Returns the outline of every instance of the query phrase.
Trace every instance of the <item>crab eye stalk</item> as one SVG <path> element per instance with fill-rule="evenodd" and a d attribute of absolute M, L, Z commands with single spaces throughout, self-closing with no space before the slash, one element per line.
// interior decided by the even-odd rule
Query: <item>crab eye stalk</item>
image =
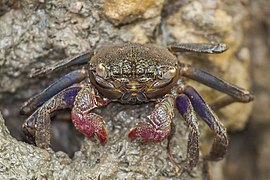
<path fill-rule="evenodd" d="M 175 77 L 176 73 L 176 68 L 173 67 L 171 68 L 162 74 L 162 79 L 173 79 L 171 78 Z"/>
<path fill-rule="evenodd" d="M 99 63 L 96 67 L 96 72 L 98 76 L 105 78 L 107 75 L 106 68 L 104 63 Z"/>

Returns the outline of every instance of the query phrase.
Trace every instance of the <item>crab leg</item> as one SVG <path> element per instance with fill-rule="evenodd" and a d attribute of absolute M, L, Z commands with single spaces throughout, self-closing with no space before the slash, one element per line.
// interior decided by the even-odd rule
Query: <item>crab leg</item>
<path fill-rule="evenodd" d="M 214 76 L 207 72 L 197 68 L 190 66 L 182 64 L 180 66 L 180 71 L 181 75 L 199 82 L 203 84 L 226 94 L 232 97 L 233 98 L 227 98 L 227 100 L 225 100 L 225 105 L 227 105 L 234 102 L 240 102 L 247 103 L 253 100 L 254 98 L 253 94 L 248 91 L 230 83 L 220 78 Z"/>
<path fill-rule="evenodd" d="M 94 109 L 95 108 L 107 105 L 107 104 L 111 101 L 106 98 L 103 98 L 99 96 L 94 88 L 89 85 L 90 86 L 85 86 L 78 94 L 75 99 L 74 106 L 72 109 L 72 120 L 77 130 L 84 134 L 88 137 L 90 138 L 94 136 L 95 135 L 97 135 L 102 145 L 106 143 L 106 131 L 105 124 L 102 117 L 99 115 L 90 111 Z"/>
<path fill-rule="evenodd" d="M 187 153 L 187 157 L 185 158 L 189 161 L 184 164 L 184 168 L 188 170 L 191 169 L 197 165 L 199 157 L 199 147 L 198 140 L 199 132 L 198 128 L 197 119 L 195 112 L 189 99 L 185 94 L 180 94 L 176 99 L 176 107 L 188 125 L 190 130 L 188 137 Z"/>
<path fill-rule="evenodd" d="M 53 112 L 61 109 L 70 108 L 72 107 L 76 96 L 81 89 L 81 87 L 77 85 L 77 86 L 70 87 L 65 89 L 57 94 L 47 101 L 39 108 L 29 117 L 28 117 L 23 125 L 23 129 L 26 135 L 31 138 L 31 137 L 35 137 L 35 142 L 38 147 L 40 147 L 44 148 L 48 147 L 50 143 L 51 131 L 50 126 L 51 128 L 51 121 L 50 117 Z"/>
<path fill-rule="evenodd" d="M 219 122 L 218 118 L 215 114 L 198 93 L 195 89 L 190 86 L 186 86 L 183 90 L 183 92 L 190 100 L 195 111 L 217 135 L 217 137 L 215 138 L 209 154 L 206 158 L 207 159 L 212 161 L 216 161 L 222 159 L 226 153 L 228 144 L 228 139 L 227 135 L 226 130 L 223 125 Z"/>
<path fill-rule="evenodd" d="M 171 129 L 171 122 L 174 115 L 173 111 L 174 107 L 174 97 L 170 95 L 166 95 L 160 102 L 156 104 L 154 109 L 150 115 L 148 116 L 149 122 L 142 122 L 138 123 L 135 127 L 131 129 L 128 136 L 131 140 L 135 140 L 136 138 L 140 138 L 145 142 L 160 142 L 167 138 L 170 133 Z"/>
<path fill-rule="evenodd" d="M 83 53 L 79 55 L 75 56 L 71 58 L 69 57 L 65 59 L 59 61 L 54 64 L 50 65 L 40 68 L 35 69 L 28 75 L 31 77 L 39 77 L 44 76 L 49 73 L 62 70 L 72 66 L 77 65 L 87 64 L 90 59 L 93 55 L 94 52 L 93 51 L 89 51 L 84 53 Z"/>
<path fill-rule="evenodd" d="M 220 43 L 216 44 L 212 43 L 181 43 L 183 44 L 172 45 L 168 46 L 168 49 L 173 52 L 190 52 L 207 53 L 221 53 L 227 50 L 228 49 L 226 45 L 227 44 Z"/>
<path fill-rule="evenodd" d="M 87 75 L 88 74 L 86 70 L 82 69 L 84 70 L 76 70 L 69 73 L 59 79 L 59 80 L 52 84 L 47 88 L 40 93 L 35 96 L 24 103 L 22 107 L 21 106 L 20 114 L 29 114 L 33 112 L 36 108 L 40 106 L 45 102 L 50 99 L 50 98 L 64 89 L 72 85 L 73 84 L 78 83 L 85 79 L 85 78 Z"/>

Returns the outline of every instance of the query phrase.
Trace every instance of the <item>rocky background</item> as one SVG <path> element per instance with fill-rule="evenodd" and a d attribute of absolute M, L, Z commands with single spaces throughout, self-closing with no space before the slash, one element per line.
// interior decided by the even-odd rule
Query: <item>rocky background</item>
<path fill-rule="evenodd" d="M 247 5 L 249 12 L 249 27 L 245 34 L 245 41 L 248 45 L 250 50 L 251 66 L 250 66 L 252 81 L 252 88 L 256 96 L 252 112 L 246 128 L 238 133 L 232 134 L 231 139 L 231 143 L 229 155 L 227 159 L 227 164 L 224 169 L 229 180 L 230 179 L 270 179 L 270 154 L 269 156 L 270 148 L 269 140 L 270 136 L 270 114 L 269 110 L 270 100 L 269 95 L 270 89 L 269 76 L 270 63 L 269 59 L 270 55 L 270 2 L 266 0 L 260 0 L 258 1 L 250 1 Z"/>
<path fill-rule="evenodd" d="M 0 0 L 0 110 L 5 120 L 0 119 L 0 179 L 14 178 L 19 179 L 44 178 L 95 178 L 105 179 L 109 178 L 120 179 L 126 178 L 131 179 L 159 178 L 184 179 L 201 179 L 206 178 L 201 160 L 198 166 L 189 174 L 185 173 L 179 174 L 176 167 L 168 160 L 166 148 L 167 143 L 143 145 L 138 142 L 132 143 L 128 141 L 127 136 L 128 130 L 148 115 L 153 107 L 153 104 L 130 106 L 115 103 L 97 111 L 103 114 L 107 125 L 108 135 L 108 145 L 102 146 L 96 141 L 85 139 L 73 129 L 72 124 L 64 120 L 69 118 L 69 112 L 62 112 L 53 123 L 52 129 L 53 133 L 52 150 L 43 150 L 31 145 L 27 144 L 21 129 L 21 125 L 26 117 L 22 117 L 18 113 L 20 106 L 25 100 L 39 92 L 59 77 L 58 72 L 47 77 L 31 79 L 28 75 L 32 68 L 44 66 L 73 55 L 108 44 L 126 42 L 153 43 L 163 45 L 180 42 L 225 42 L 231 48 L 226 52 L 220 55 L 179 54 L 179 60 L 204 69 L 231 82 L 248 89 L 252 88 L 256 97 L 254 104 L 242 104 L 236 103 L 218 111 L 218 115 L 229 131 L 231 141 L 229 151 L 225 161 L 210 163 L 210 176 L 214 179 L 269 179 L 270 144 L 267 140 L 269 136 L 269 112 L 267 108 L 270 102 L 268 97 L 269 87 L 267 71 L 269 67 L 268 59 L 269 55 L 269 10 L 270 4 L 266 0 L 254 1 L 218 1 L 200 0 L 196 1 L 180 0 L 148 0 L 143 3 L 139 0 L 105 0 L 101 1 L 75 0 L 35 0 L 13 1 Z M 181 162 L 185 157 L 188 130 L 182 119 L 177 114 L 174 120 L 176 130 L 172 143 L 172 153 L 177 161 Z M 222 94 L 195 82 L 189 81 L 203 96 L 210 103 Z M 200 123 L 201 139 L 201 156 L 205 155 L 211 142 L 212 137 L 204 123 Z M 10 132 L 10 137 L 5 124 Z"/>

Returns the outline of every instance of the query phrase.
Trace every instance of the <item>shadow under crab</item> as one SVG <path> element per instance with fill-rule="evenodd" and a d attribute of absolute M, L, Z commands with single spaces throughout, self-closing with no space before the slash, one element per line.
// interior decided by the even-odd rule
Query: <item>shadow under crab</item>
<path fill-rule="evenodd" d="M 51 131 L 51 115 L 58 110 L 68 108 L 72 109 L 72 120 L 77 130 L 84 134 L 90 138 L 96 135 L 102 144 L 106 144 L 107 136 L 105 125 L 102 116 L 92 112 L 93 109 L 104 106 L 112 102 L 119 102 L 123 104 L 139 104 L 152 101 L 156 103 L 155 108 L 148 117 L 148 122 L 141 122 L 131 129 L 128 136 L 131 140 L 140 139 L 145 142 L 160 142 L 169 137 L 171 130 L 172 119 L 174 116 L 174 108 L 175 106 L 186 122 L 190 129 L 188 140 L 187 155 L 187 162 L 181 166 L 188 171 L 197 165 L 199 158 L 198 126 L 196 114 L 215 132 L 216 136 L 209 154 L 205 159 L 213 161 L 222 159 L 226 153 L 228 142 L 226 130 L 210 107 L 193 87 L 186 85 L 182 78 L 189 78 L 199 82 L 228 95 L 213 104 L 212 108 L 219 108 L 235 102 L 249 102 L 253 100 L 253 95 L 248 91 L 229 83 L 206 72 L 200 69 L 177 62 L 176 56 L 172 53 L 183 52 L 212 53 L 219 53 L 224 52 L 227 48 L 225 44 L 187 44 L 171 45 L 166 48 L 154 45 L 143 45 L 132 43 L 125 44 L 110 46 L 105 46 L 101 48 L 96 52 L 91 51 L 69 59 L 65 59 L 53 65 L 33 71 L 30 76 L 42 76 L 52 72 L 58 71 L 71 66 L 81 64 L 86 65 L 82 69 L 73 71 L 59 79 L 59 80 L 37 95 L 26 102 L 21 109 L 21 113 L 30 115 L 26 120 L 23 126 L 25 134 L 39 147 L 45 148 L 50 145 Z"/>

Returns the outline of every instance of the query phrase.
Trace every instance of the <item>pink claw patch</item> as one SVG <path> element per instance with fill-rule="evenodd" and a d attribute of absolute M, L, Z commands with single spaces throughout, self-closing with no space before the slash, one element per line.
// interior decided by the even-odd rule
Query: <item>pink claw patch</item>
<path fill-rule="evenodd" d="M 162 141 L 169 136 L 170 132 L 170 127 L 169 127 L 162 129 L 156 129 L 149 123 L 141 122 L 143 123 L 140 123 L 134 128 L 129 132 L 128 136 L 131 140 L 132 141 L 136 139 L 136 138 L 140 138 L 145 142 L 160 142 Z"/>
<path fill-rule="evenodd" d="M 89 138 L 91 138 L 95 135 L 97 135 L 97 136 L 103 146 L 107 141 L 106 137 L 107 135 L 104 121 L 103 121 L 102 117 L 94 113 L 83 114 L 79 113 L 74 110 L 72 112 L 72 120 L 77 130 L 84 134 L 85 135 Z"/>

